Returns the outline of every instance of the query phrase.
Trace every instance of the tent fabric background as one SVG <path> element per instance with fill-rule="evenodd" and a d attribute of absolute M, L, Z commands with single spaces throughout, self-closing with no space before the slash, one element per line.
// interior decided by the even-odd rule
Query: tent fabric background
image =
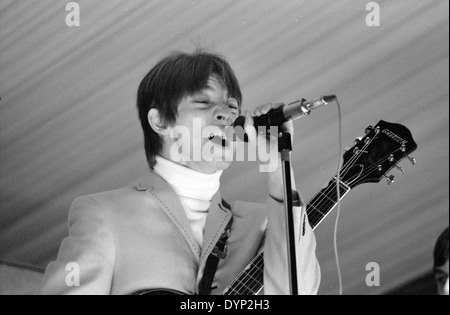
<path fill-rule="evenodd" d="M 416 0 L 376 1 L 380 6 L 380 26 L 369 27 L 366 23 L 368 1 L 350 0 L 266 0 L 124 1 L 118 0 L 76 1 L 80 7 L 80 27 L 66 26 L 66 1 L 1 0 L 0 9 L 0 259 L 44 268 L 56 256 L 60 242 L 67 234 L 67 215 L 71 201 L 77 196 L 120 187 L 132 183 L 147 169 L 141 132 L 135 105 L 137 85 L 158 59 L 175 50 L 192 51 L 199 46 L 225 55 L 237 73 L 244 95 L 244 109 L 250 110 L 261 104 L 336 94 L 342 106 L 343 145 L 351 148 L 355 137 L 364 135 L 365 128 L 382 120 L 403 124 L 411 130 L 419 149 L 412 155 L 419 161 L 414 168 L 404 160 L 405 175 L 393 171 L 397 181 L 390 187 L 383 183 L 361 185 L 350 192 L 343 201 L 338 230 L 338 244 L 345 294 L 382 294 L 429 272 L 432 265 L 432 251 L 436 238 L 448 224 L 449 194 L 448 144 L 449 140 L 449 2 L 445 0 Z M 305 200 L 310 200 L 336 172 L 338 157 L 338 119 L 336 107 L 332 105 L 315 110 L 311 116 L 296 122 L 295 146 L 293 160 L 298 185 Z M 257 163 L 237 163 L 223 176 L 222 189 L 225 199 L 259 202 L 266 196 L 265 174 L 258 173 Z M 334 211 L 317 229 L 318 257 L 322 267 L 321 294 L 338 294 L 337 277 L 333 245 Z M 380 287 L 366 286 L 367 266 L 371 261 L 379 264 L 381 275 Z"/>
<path fill-rule="evenodd" d="M 35 295 L 43 278 L 43 274 L 44 270 L 37 268 L 31 268 L 27 266 L 17 264 L 13 264 L 5 262 L 0 261 L 0 295 Z"/>

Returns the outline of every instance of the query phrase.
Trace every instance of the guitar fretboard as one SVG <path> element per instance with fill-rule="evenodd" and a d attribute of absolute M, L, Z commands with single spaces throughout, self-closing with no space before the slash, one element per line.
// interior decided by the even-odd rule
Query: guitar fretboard
<path fill-rule="evenodd" d="M 312 228 L 315 229 L 331 211 L 338 203 L 337 186 L 336 180 L 334 179 L 330 181 L 327 187 L 321 190 L 307 205 L 306 210 L 308 217 L 309 222 Z M 340 200 L 352 189 L 344 183 L 340 181 L 340 190 L 339 188 L 340 196 Z"/>
<path fill-rule="evenodd" d="M 222 293 L 222 295 L 256 295 L 263 289 L 264 263 L 264 252 L 262 249 L 256 256 Z M 311 227 L 315 229 L 338 203 L 337 183 L 335 179 L 330 181 L 327 187 L 321 190 L 307 205 L 306 210 Z M 341 181 L 339 187 L 340 197 L 339 201 L 352 189 Z"/>
<path fill-rule="evenodd" d="M 263 287 L 264 261 L 264 257 L 262 249 L 258 254 L 247 266 L 233 281 L 225 290 L 221 295 L 255 295 L 259 293 Z"/>

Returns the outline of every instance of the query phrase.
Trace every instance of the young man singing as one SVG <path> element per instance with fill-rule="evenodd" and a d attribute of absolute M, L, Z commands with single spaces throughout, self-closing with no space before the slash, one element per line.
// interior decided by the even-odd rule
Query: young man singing
<path fill-rule="evenodd" d="M 226 137 L 225 131 L 241 113 L 242 97 L 238 82 L 228 62 L 219 55 L 196 50 L 193 54 L 174 53 L 159 61 L 143 79 L 138 89 L 137 106 L 144 134 L 145 148 L 149 171 L 134 185 L 120 189 L 76 198 L 71 207 L 69 217 L 69 236 L 63 241 L 56 261 L 49 264 L 39 292 L 45 294 L 131 294 L 156 290 L 169 290 L 187 294 L 220 294 L 257 254 L 264 247 L 263 294 L 290 294 L 288 270 L 282 168 L 281 162 L 267 175 L 269 191 L 261 205 L 238 201 L 229 204 L 222 200 L 219 190 L 221 174 L 230 166 L 231 161 L 222 157 L 232 155 L 236 145 Z M 316 241 L 304 210 L 305 206 L 293 182 L 293 193 L 296 204 L 294 212 L 298 293 L 316 295 L 320 280 L 320 269 L 315 255 Z M 251 114 L 247 112 L 245 128 L 251 145 L 277 150 L 275 138 L 256 133 Z M 67 285 L 67 266 L 71 262 L 79 266 L 80 280 L 78 285 Z M 259 116 L 284 104 L 267 104 L 257 108 L 252 115 Z M 280 129 L 294 134 L 292 123 L 285 123 Z M 197 130 L 213 130 L 206 137 Z M 209 147 L 199 155 L 197 147 Z M 236 294 L 249 294 L 250 291 L 236 291 Z"/>

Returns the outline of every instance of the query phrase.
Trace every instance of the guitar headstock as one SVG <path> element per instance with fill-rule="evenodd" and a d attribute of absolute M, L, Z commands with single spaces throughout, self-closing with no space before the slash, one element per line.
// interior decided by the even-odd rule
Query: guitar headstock
<path fill-rule="evenodd" d="M 389 123 L 382 120 L 374 127 L 370 126 L 366 129 L 366 136 L 357 140 L 356 144 L 344 154 L 343 165 L 340 172 L 342 182 L 345 182 L 348 186 L 352 188 L 363 183 L 378 183 L 384 178 L 388 179 L 388 183 L 394 182 L 394 176 L 387 176 L 387 173 L 395 167 L 404 172 L 397 164 L 407 157 L 415 165 L 415 160 L 408 155 L 417 149 L 417 145 L 413 139 L 410 131 L 404 126 L 399 124 Z"/>

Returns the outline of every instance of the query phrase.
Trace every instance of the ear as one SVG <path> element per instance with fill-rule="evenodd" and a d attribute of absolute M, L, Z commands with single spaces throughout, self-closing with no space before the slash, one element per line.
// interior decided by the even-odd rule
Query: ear
<path fill-rule="evenodd" d="M 148 112 L 148 116 L 147 116 L 149 124 L 154 131 L 159 134 L 163 136 L 168 135 L 170 131 L 165 125 L 162 121 L 158 110 L 154 108 L 153 108 Z"/>

